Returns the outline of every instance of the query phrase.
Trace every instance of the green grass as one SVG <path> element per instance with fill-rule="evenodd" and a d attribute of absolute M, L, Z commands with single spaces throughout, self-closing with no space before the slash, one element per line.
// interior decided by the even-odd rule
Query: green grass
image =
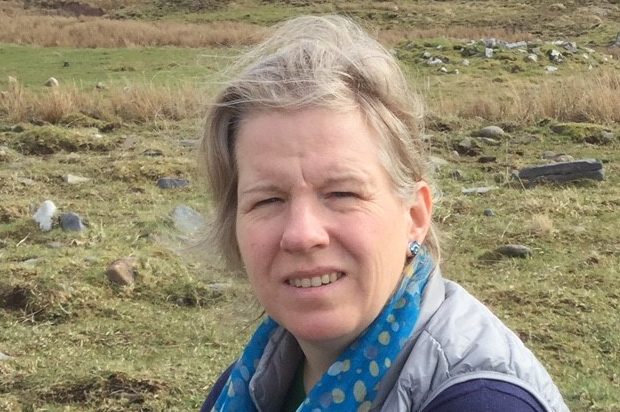
<path fill-rule="evenodd" d="M 139 125 L 126 123 L 107 133 L 98 133 L 94 119 L 69 123 L 76 127 L 24 124 L 25 132 L 10 131 L 13 124 L 0 120 L 0 351 L 14 358 L 0 362 L 0 410 L 94 411 L 99 410 L 197 410 L 214 378 L 239 354 L 261 311 L 249 295 L 244 279 L 221 269 L 208 250 L 198 256 L 211 258 L 204 264 L 183 249 L 190 243 L 174 229 L 169 214 L 177 204 L 186 204 L 206 213 L 208 199 L 195 173 L 194 150 L 180 144 L 199 135 L 200 119 L 166 120 Z M 497 156 L 496 163 L 482 164 L 474 157 L 452 155 L 454 144 L 486 123 L 477 118 L 436 118 L 428 131 L 432 136 L 432 153 L 451 162 L 437 172 L 436 179 L 443 195 L 433 214 L 445 236 L 444 272 L 481 299 L 524 340 L 548 368 L 573 411 L 620 411 L 620 318 L 618 304 L 620 297 L 620 225 L 617 218 L 620 195 L 620 144 L 617 139 L 605 145 L 589 144 L 588 136 L 605 128 L 619 133 L 617 124 L 563 124 L 555 119 L 527 123 L 515 121 L 503 124 L 510 134 L 497 146 L 482 145 L 483 154 Z M 173 85 L 177 82 L 214 83 L 214 73 L 226 65 L 237 51 L 224 49 L 69 49 L 0 45 L 0 90 L 5 88 L 8 75 L 17 77 L 27 89 L 37 90 L 49 76 L 89 89 L 100 80 L 114 86 L 137 83 Z M 197 21 L 226 19 L 270 24 L 297 13 L 337 11 L 368 19 L 380 26 L 462 24 L 485 26 L 493 22 L 479 13 L 495 4 L 498 28 L 520 10 L 516 3 L 397 2 L 401 10 L 394 19 L 387 3 L 319 4 L 294 7 L 281 4 L 243 2 L 203 13 L 171 12 L 162 18 Z M 462 41 L 433 38 L 399 43 L 394 49 L 418 87 L 430 98 L 459 99 L 475 93 L 477 84 L 536 84 L 544 75 L 545 59 L 514 74 L 510 69 L 522 56 L 516 51 L 502 51 L 503 59 L 469 58 L 471 66 L 450 63 L 462 72 L 458 75 L 441 75 L 420 56 L 427 50 L 460 63 Z M 508 180 L 512 170 L 541 162 L 542 153 L 549 150 L 579 158 L 603 159 L 607 176 L 604 182 L 541 186 L 527 190 Z M 580 24 L 532 17 L 547 9 L 528 6 L 522 10 L 525 28 L 546 33 L 544 39 L 555 40 L 552 23 L 568 35 L 578 36 L 580 46 L 592 43 L 601 48 L 613 30 L 605 24 L 584 34 Z M 44 199 L 52 199 L 61 211 L 74 211 L 87 219 L 89 226 L 84 233 L 63 232 L 58 228 L 42 233 L 30 217 Z M 123 256 L 137 257 L 137 284 L 124 288 L 112 286 L 105 278 L 106 265 Z M 504 243 L 521 243 L 534 249 L 531 259 L 484 260 L 485 253 Z M 188 189 L 158 190 L 156 179 L 167 176 L 185 177 L 192 181 Z M 588 67 L 576 58 L 565 62 L 557 76 L 560 80 L 575 73 L 585 75 Z M 478 196 L 463 196 L 462 187 L 499 186 L 497 190 Z M 89 177 L 93 181 L 70 187 L 61 178 L 68 173 Z M 26 149 L 33 141 L 50 148 L 45 154 Z M 161 150 L 163 157 L 145 156 L 147 149 Z M 456 168 L 465 176 L 460 182 L 450 177 Z M 230 284 L 224 292 L 213 289 L 212 283 Z M 487 207 L 496 213 L 492 218 L 482 215 Z"/>
<path fill-rule="evenodd" d="M 203 82 L 216 71 L 230 64 L 231 51 L 227 49 L 193 49 L 166 47 L 158 48 L 94 49 L 43 48 L 31 46 L 9 45 L 0 45 L 0 88 L 6 87 L 7 76 L 12 76 L 28 87 L 42 87 L 44 82 L 50 77 L 55 77 L 62 85 L 73 84 L 82 87 L 92 87 L 101 81 L 108 85 L 124 85 L 134 83 L 174 84 L 181 80 L 186 81 Z"/>

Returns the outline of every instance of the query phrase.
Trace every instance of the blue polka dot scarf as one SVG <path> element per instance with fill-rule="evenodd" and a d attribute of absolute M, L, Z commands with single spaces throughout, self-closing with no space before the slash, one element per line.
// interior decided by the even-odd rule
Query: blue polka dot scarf
<path fill-rule="evenodd" d="M 405 343 L 410 337 L 419 316 L 422 293 L 429 277 L 434 268 L 434 264 L 429 254 L 423 251 L 405 267 L 401 284 L 379 315 L 357 340 L 350 345 L 330 367 L 308 394 L 306 399 L 296 412 L 347 411 L 368 411 L 376 395 L 379 382 L 395 360 Z M 266 317 L 254 334 L 239 360 L 235 365 L 226 384 L 216 402 L 213 412 L 242 412 L 257 411 L 249 393 L 248 386 L 271 335 L 279 326 L 273 319 Z"/>

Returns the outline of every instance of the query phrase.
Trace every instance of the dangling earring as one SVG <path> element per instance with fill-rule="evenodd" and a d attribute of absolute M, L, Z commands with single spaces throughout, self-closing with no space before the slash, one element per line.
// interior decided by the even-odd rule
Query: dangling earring
<path fill-rule="evenodd" d="M 421 246 L 419 242 L 416 240 L 412 240 L 414 241 L 409 242 L 408 247 L 408 251 L 409 257 L 415 257 L 420 251 Z"/>

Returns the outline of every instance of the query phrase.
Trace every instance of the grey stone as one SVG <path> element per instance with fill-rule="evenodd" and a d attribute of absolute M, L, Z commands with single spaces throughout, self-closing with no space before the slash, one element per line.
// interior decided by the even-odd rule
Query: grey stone
<path fill-rule="evenodd" d="M 60 219 L 60 224 L 61 228 L 65 231 L 81 231 L 85 229 L 85 226 L 83 222 L 81 217 L 77 214 L 72 212 L 69 212 L 61 214 Z"/>
<path fill-rule="evenodd" d="M 443 66 L 438 70 L 443 73 L 448 73 L 448 69 L 444 66 Z"/>
<path fill-rule="evenodd" d="M 194 148 L 198 146 L 200 141 L 201 140 L 195 139 L 185 139 L 187 140 L 182 140 L 180 141 L 180 145 L 183 147 L 190 148 Z"/>
<path fill-rule="evenodd" d="M 493 58 L 494 54 L 494 50 L 491 48 L 487 47 L 486 49 L 485 47 L 485 51 L 484 53 L 486 58 Z"/>
<path fill-rule="evenodd" d="M 466 195 L 468 195 L 485 194 L 489 192 L 497 189 L 497 187 L 493 186 L 491 187 L 484 187 L 464 188 L 462 189 L 462 193 Z"/>
<path fill-rule="evenodd" d="M 157 182 L 157 186 L 162 189 L 181 188 L 189 185 L 189 181 L 185 179 L 180 178 L 176 178 L 166 177 L 164 178 L 160 178 Z"/>
<path fill-rule="evenodd" d="M 429 51 L 425 51 L 422 56 L 422 57 L 426 59 L 430 59 L 432 55 Z"/>
<path fill-rule="evenodd" d="M 551 61 L 555 63 L 559 63 L 563 62 L 564 58 L 564 56 L 558 50 L 554 49 L 553 49 L 548 52 L 548 56 Z"/>
<path fill-rule="evenodd" d="M 98 82 L 95 87 L 100 90 L 104 90 L 107 89 L 106 85 L 102 82 Z"/>
<path fill-rule="evenodd" d="M 59 85 L 59 83 L 57 79 L 53 77 L 49 77 L 44 84 L 44 86 L 49 87 L 58 87 Z"/>
<path fill-rule="evenodd" d="M 489 208 L 485 208 L 483 212 L 484 216 L 491 217 L 495 216 L 495 214 L 493 210 Z"/>
<path fill-rule="evenodd" d="M 528 247 L 523 245 L 515 244 L 509 244 L 498 247 L 494 250 L 497 254 L 509 257 L 524 258 L 532 256 L 532 250 Z"/>
<path fill-rule="evenodd" d="M 172 218 L 175 228 L 180 231 L 187 234 L 195 233 L 203 228 L 205 224 L 205 220 L 201 214 L 190 207 L 185 205 L 179 205 L 174 208 L 172 212 Z"/>
<path fill-rule="evenodd" d="M 481 152 L 479 144 L 475 140 L 470 137 L 466 137 L 457 143 L 455 148 L 457 152 L 461 155 L 477 156 Z"/>
<path fill-rule="evenodd" d="M 40 258 L 31 258 L 21 262 L 21 265 L 27 267 L 35 267 L 38 263 L 42 261 L 42 259 Z"/>
<path fill-rule="evenodd" d="M 551 160 L 557 163 L 573 162 L 574 160 L 573 156 L 568 155 L 564 154 L 560 154 L 555 156 L 554 156 Z"/>
<path fill-rule="evenodd" d="M 106 275 L 109 281 L 117 285 L 126 286 L 133 285 L 135 282 L 135 270 L 137 262 L 135 258 L 127 257 L 113 261 L 106 270 Z"/>
<path fill-rule="evenodd" d="M 572 53 L 576 53 L 578 50 L 577 45 L 575 42 L 563 41 L 561 45 L 567 52 Z"/>
<path fill-rule="evenodd" d="M 538 62 L 538 56 L 535 54 L 531 53 L 524 57 L 524 61 L 529 62 L 535 63 Z"/>
<path fill-rule="evenodd" d="M 504 46 L 504 47 L 509 49 L 522 48 L 526 48 L 527 46 L 527 42 L 525 41 L 520 41 L 516 42 L 505 43 Z"/>
<path fill-rule="evenodd" d="M 482 137 L 492 138 L 496 138 L 504 136 L 505 134 L 504 130 L 501 127 L 492 125 L 491 126 L 487 126 L 479 130 L 476 135 Z"/>
<path fill-rule="evenodd" d="M 525 167 L 519 170 L 519 178 L 524 179 L 531 179 L 543 176 L 554 175 L 571 175 L 578 174 L 583 172 L 598 171 L 603 169 L 603 164 L 599 160 L 591 159 L 585 159 L 572 162 L 557 163 L 553 164 L 531 166 Z"/>
<path fill-rule="evenodd" d="M 35 181 L 31 179 L 22 177 L 19 177 L 15 179 L 20 183 L 26 186 L 31 186 L 35 184 Z"/>
<path fill-rule="evenodd" d="M 555 11 L 562 11 L 566 9 L 566 6 L 562 3 L 554 3 L 549 6 L 549 9 Z"/>
<path fill-rule="evenodd" d="M 546 66 L 545 68 L 546 72 L 551 73 L 558 71 L 558 68 L 554 66 Z"/>
<path fill-rule="evenodd" d="M 33 219 L 38 223 L 39 227 L 42 231 L 47 231 L 51 230 L 52 226 L 52 219 L 57 209 L 54 203 L 50 200 L 45 200 L 37 210 L 33 216 Z"/>
<path fill-rule="evenodd" d="M 439 65 L 444 64 L 443 60 L 440 59 L 435 57 L 433 57 L 427 60 L 427 62 L 428 65 Z"/>
<path fill-rule="evenodd" d="M 12 357 L 5 354 L 1 352 L 0 353 L 0 361 L 6 361 L 12 359 Z"/>
<path fill-rule="evenodd" d="M 498 46 L 498 40 L 495 38 L 486 38 L 488 39 L 483 39 L 483 42 L 486 48 L 493 48 Z"/>
<path fill-rule="evenodd" d="M 78 184 L 88 182 L 92 179 L 88 178 L 70 174 L 66 174 L 68 175 L 63 176 L 63 179 L 66 183 L 71 184 Z"/>
<path fill-rule="evenodd" d="M 470 61 L 467 59 L 462 59 L 464 60 L 460 63 L 464 66 L 468 66 L 470 65 Z"/>

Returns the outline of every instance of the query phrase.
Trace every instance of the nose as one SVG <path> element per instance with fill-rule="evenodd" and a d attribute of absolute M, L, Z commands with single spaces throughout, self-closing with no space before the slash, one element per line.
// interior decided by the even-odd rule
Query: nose
<path fill-rule="evenodd" d="M 293 200 L 289 204 L 288 214 L 283 231 L 280 245 L 281 249 L 293 253 L 300 253 L 307 252 L 314 249 L 324 247 L 329 244 L 329 235 L 326 229 L 324 220 L 321 215 L 320 206 L 314 202 L 307 200 Z"/>

